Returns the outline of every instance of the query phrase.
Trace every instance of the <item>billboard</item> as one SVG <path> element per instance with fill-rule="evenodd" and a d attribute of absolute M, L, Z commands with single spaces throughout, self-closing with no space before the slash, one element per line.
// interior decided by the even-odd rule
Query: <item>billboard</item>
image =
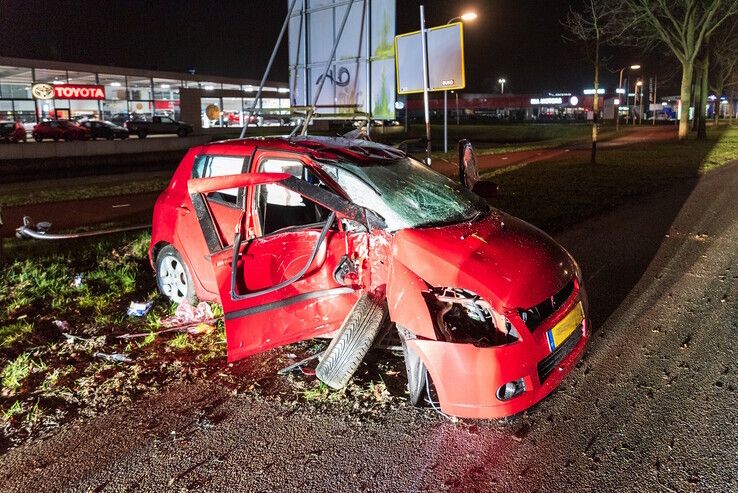
<path fill-rule="evenodd" d="M 358 113 L 368 114 L 375 119 L 395 119 L 395 71 L 393 39 L 395 35 L 395 0 L 304 0 L 292 13 L 289 23 L 289 66 L 291 106 L 296 109 L 310 105 L 319 84 L 346 11 L 350 7 L 346 24 L 317 103 L 317 115 L 341 115 L 349 117 Z"/>
<path fill-rule="evenodd" d="M 463 24 L 459 22 L 433 28 L 427 29 L 429 85 L 430 91 L 437 91 L 463 89 L 465 85 L 465 78 L 463 40 Z M 395 41 L 397 80 L 397 93 L 402 94 L 418 93 L 423 91 L 423 73 L 421 35 L 418 31 L 396 36 Z"/>

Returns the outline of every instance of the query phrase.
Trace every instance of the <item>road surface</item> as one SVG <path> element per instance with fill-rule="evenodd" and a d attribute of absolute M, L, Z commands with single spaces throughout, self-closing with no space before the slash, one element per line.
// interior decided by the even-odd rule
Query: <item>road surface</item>
<path fill-rule="evenodd" d="M 78 419 L 53 436 L 24 445 L 0 457 L 0 492 L 106 491 L 447 491 L 738 491 L 738 261 L 738 162 L 706 175 L 574 227 L 557 237 L 581 262 L 590 295 L 595 332 L 583 360 L 557 391 L 527 413 L 503 422 L 449 421 L 429 411 L 420 412 L 403 405 L 375 418 L 361 418 L 338 409 L 317 412 L 309 403 L 295 407 L 275 399 L 233 394 L 207 381 L 173 387 L 100 417 Z"/>

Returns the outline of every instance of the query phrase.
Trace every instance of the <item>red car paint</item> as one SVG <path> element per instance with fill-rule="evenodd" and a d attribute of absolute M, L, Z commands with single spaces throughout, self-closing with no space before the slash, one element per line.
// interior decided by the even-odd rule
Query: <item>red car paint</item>
<path fill-rule="evenodd" d="M 81 126 L 79 123 L 68 120 L 48 120 L 40 123 L 34 126 L 32 133 L 33 139 L 39 142 L 46 139 L 51 139 L 56 141 L 61 140 L 89 140 L 91 136 L 90 130 Z"/>
<path fill-rule="evenodd" d="M 26 141 L 26 132 L 23 124 L 19 121 L 0 121 L 0 142 L 4 142 L 4 141 L 17 143 Z"/>
<path fill-rule="evenodd" d="M 560 383 L 580 357 L 589 336 L 585 294 L 575 261 L 545 233 L 518 219 L 493 209 L 479 218 L 436 227 L 411 227 L 394 230 L 373 227 L 352 232 L 341 227 L 322 230 L 320 224 L 275 231 L 264 235 L 257 195 L 258 186 L 283 187 L 288 196 L 304 184 L 312 195 L 319 187 L 285 173 L 262 173 L 260 166 L 271 159 L 298 162 L 321 180 L 324 197 L 310 198 L 339 219 L 361 220 L 348 190 L 344 190 L 320 163 L 346 161 L 365 167 L 389 165 L 399 159 L 397 150 L 360 141 L 317 138 L 253 138 L 216 143 L 190 149 L 155 206 L 150 254 L 152 266 L 161 247 L 171 244 L 181 254 L 192 275 L 198 298 L 223 303 L 229 362 L 267 349 L 336 331 L 361 294 L 370 293 L 387 302 L 391 320 L 414 335 L 407 343 L 428 369 L 443 411 L 460 417 L 497 418 L 521 412 L 542 399 Z M 517 334 L 517 341 L 495 345 L 447 341 L 437 327 L 442 323 L 426 299 L 434 287 L 452 287 L 471 292 L 493 309 L 495 327 L 504 324 Z M 553 357 L 551 330 L 581 303 L 584 308 L 584 320 L 573 330 L 572 345 L 557 360 L 543 383 L 538 367 Z M 193 163 L 204 156 L 235 156 L 244 158 L 243 174 L 193 179 Z M 522 312 L 550 299 L 554 310 L 529 331 Z M 224 205 L 207 194 L 222 189 L 241 189 L 245 206 Z M 523 380 L 525 392 L 503 402 L 495 392 L 508 382 Z M 339 280 L 334 274 L 345 256 L 357 267 L 351 275 Z M 232 280 L 234 232 L 243 238 Z M 326 236 L 309 265 L 305 265 L 322 233 Z M 302 266 L 306 269 L 300 278 L 279 286 L 300 272 Z M 562 291 L 566 297 L 553 302 Z M 276 286 L 271 292 L 258 292 Z"/>

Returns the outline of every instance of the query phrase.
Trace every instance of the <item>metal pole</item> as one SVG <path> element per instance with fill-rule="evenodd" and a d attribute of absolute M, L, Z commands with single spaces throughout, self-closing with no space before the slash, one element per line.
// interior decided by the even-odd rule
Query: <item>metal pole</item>
<path fill-rule="evenodd" d="M 639 125 L 642 125 L 643 111 L 643 85 L 640 86 L 639 105 Z"/>
<path fill-rule="evenodd" d="M 426 128 L 427 151 L 426 164 L 431 167 L 431 130 L 429 112 L 429 74 L 428 65 L 427 42 L 427 33 L 425 28 L 424 11 L 424 7 L 421 3 L 420 8 L 420 19 L 421 41 L 422 54 L 423 72 L 423 81 L 424 85 L 423 89 L 424 107 L 425 126 Z"/>
<path fill-rule="evenodd" d="M 447 99 L 447 95 L 448 91 L 444 91 L 444 153 L 448 153 L 448 123 L 447 119 L 448 113 L 447 106 L 448 102 Z"/>
<path fill-rule="evenodd" d="M 306 116 L 301 133 L 301 135 L 307 135 L 307 130 L 311 119 L 316 109 L 317 102 L 329 70 L 334 60 L 336 51 L 352 7 L 355 0 L 351 0 L 347 7 L 338 32 L 330 55 L 324 71 L 319 80 L 318 87 L 313 97 L 313 100 Z"/>
<path fill-rule="evenodd" d="M 278 38 L 275 44 L 266 69 L 261 80 L 257 93 L 245 120 L 246 121 L 242 121 L 243 127 L 239 138 L 244 138 L 248 124 L 248 123 L 256 107 L 257 103 L 260 99 L 265 84 L 276 56 L 278 50 L 287 28 L 293 10 L 297 0 L 292 0 L 278 37 Z"/>
<path fill-rule="evenodd" d="M 619 91 L 617 96 L 618 102 L 620 102 L 622 97 L 622 86 L 623 72 L 625 68 L 624 66 L 620 71 L 619 82 Z M 619 130 L 619 104 L 615 106 L 616 131 L 616 134 Z"/>
<path fill-rule="evenodd" d="M 658 112 L 657 95 L 657 75 L 655 75 L 654 80 L 654 84 L 653 89 L 654 87 L 653 96 L 653 106 L 654 104 L 653 118 L 652 125 L 655 126 L 656 116 L 657 110 Z"/>

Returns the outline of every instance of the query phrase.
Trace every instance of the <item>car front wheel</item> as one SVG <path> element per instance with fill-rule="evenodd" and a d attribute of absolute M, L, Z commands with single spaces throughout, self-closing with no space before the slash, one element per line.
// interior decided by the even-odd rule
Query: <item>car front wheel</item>
<path fill-rule="evenodd" d="M 31 137 L 37 142 L 42 142 L 43 138 L 39 135 L 35 134 Z"/>
<path fill-rule="evenodd" d="M 194 283 L 188 267 L 177 250 L 172 245 L 166 245 L 157 255 L 155 264 L 157 285 L 160 292 L 174 302 L 178 304 L 186 301 L 193 305 L 195 299 L 195 292 Z"/>

